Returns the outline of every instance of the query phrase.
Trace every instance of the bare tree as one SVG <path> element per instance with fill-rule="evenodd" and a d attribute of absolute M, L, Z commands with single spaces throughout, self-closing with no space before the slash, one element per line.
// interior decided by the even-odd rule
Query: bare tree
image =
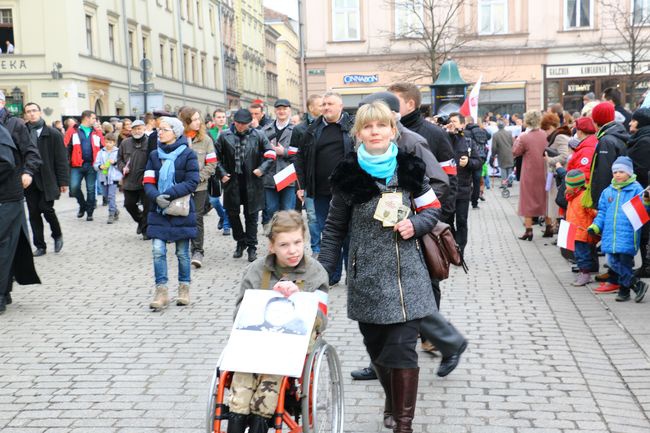
<path fill-rule="evenodd" d="M 401 22 L 397 22 L 394 32 L 384 32 L 394 39 L 407 39 L 420 46 L 420 50 L 410 54 L 408 59 L 383 65 L 386 69 L 404 71 L 402 78 L 408 80 L 427 78 L 434 82 L 437 78 L 440 65 L 453 53 L 467 43 L 469 39 L 463 37 L 463 29 L 458 26 L 458 16 L 463 7 L 472 0 L 385 0 L 385 5 L 404 18 Z M 388 47 L 387 54 L 394 54 L 393 47 Z"/>
<path fill-rule="evenodd" d="M 648 80 L 642 76 L 648 72 L 648 68 L 643 68 L 644 64 L 650 60 L 650 31 L 647 26 L 650 25 L 650 10 L 644 9 L 642 1 L 601 0 L 601 15 L 606 18 L 603 22 L 603 27 L 607 30 L 614 33 L 620 42 L 616 44 L 611 38 L 601 37 L 593 57 L 609 62 L 621 62 L 616 66 L 617 71 L 626 75 L 628 85 L 633 87 L 627 89 L 631 95 L 639 83 Z M 634 5 L 631 10 L 630 3 Z"/>

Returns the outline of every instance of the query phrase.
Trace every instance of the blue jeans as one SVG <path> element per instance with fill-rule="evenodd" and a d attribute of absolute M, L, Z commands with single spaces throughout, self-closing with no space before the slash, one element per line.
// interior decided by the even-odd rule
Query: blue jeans
<path fill-rule="evenodd" d="M 115 215 L 117 210 L 116 205 L 116 193 L 118 185 L 114 183 L 109 184 L 101 184 L 102 188 L 103 196 L 107 197 L 108 201 L 109 215 Z"/>
<path fill-rule="evenodd" d="M 626 254 L 607 254 L 608 263 L 610 268 L 610 278 L 609 282 L 620 285 L 623 288 L 627 289 L 628 293 L 634 278 L 633 270 L 634 262 L 634 256 Z M 611 271 L 613 271 L 613 276 Z"/>
<path fill-rule="evenodd" d="M 317 195 L 314 198 L 314 206 L 318 224 L 318 231 L 317 236 L 319 240 L 324 229 L 329 210 L 329 205 L 331 200 L 331 196 Z M 341 280 L 343 265 L 347 268 L 349 245 L 349 237 L 346 237 L 343 244 L 341 257 L 334 272 L 330 277 L 330 285 L 337 283 Z"/>
<path fill-rule="evenodd" d="M 306 211 L 310 236 L 310 240 L 312 253 L 320 253 L 320 231 L 315 209 L 314 203 L 314 199 L 309 197 L 304 196 L 304 206 Z"/>
<path fill-rule="evenodd" d="M 209 201 L 210 205 L 214 208 L 223 224 L 223 230 L 230 230 L 231 227 L 230 224 L 227 213 L 224 208 L 219 197 L 208 196 Z"/>
<path fill-rule="evenodd" d="M 92 215 L 95 209 L 96 185 L 97 174 L 96 172 L 90 163 L 84 162 L 82 167 L 75 167 L 71 168 L 70 181 L 70 194 L 77 199 L 80 210 L 87 212 L 88 215 Z M 82 180 L 85 180 L 87 196 L 85 199 L 81 188 L 81 184 Z"/>
<path fill-rule="evenodd" d="M 165 285 L 168 283 L 167 260 L 167 242 L 160 239 L 153 239 L 153 258 L 155 281 L 155 285 Z M 190 273 L 191 269 L 189 247 L 190 243 L 189 239 L 175 241 L 176 249 L 175 253 L 178 260 L 179 273 L 178 278 L 179 283 L 191 283 L 191 278 Z"/>
<path fill-rule="evenodd" d="M 578 269 L 582 272 L 590 272 L 593 266 L 592 249 L 592 245 L 586 242 L 579 241 L 575 241 L 575 249 L 574 254 L 576 262 Z"/>
<path fill-rule="evenodd" d="M 280 191 L 273 188 L 265 188 L 265 208 L 263 214 L 262 223 L 265 224 L 269 223 L 274 214 L 280 210 L 292 210 L 295 208 L 296 198 L 295 187 L 287 187 Z"/>

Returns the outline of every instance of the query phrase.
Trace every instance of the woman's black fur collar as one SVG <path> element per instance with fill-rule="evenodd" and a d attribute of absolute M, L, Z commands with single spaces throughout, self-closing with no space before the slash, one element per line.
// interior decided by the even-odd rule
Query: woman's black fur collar
<path fill-rule="evenodd" d="M 337 166 L 330 177 L 330 182 L 333 192 L 339 194 L 343 195 L 346 200 L 354 204 L 360 204 L 368 201 L 381 192 L 375 180 L 366 172 L 359 165 L 356 152 L 350 152 Z M 425 172 L 425 164 L 421 159 L 415 156 L 399 151 L 397 155 L 397 170 L 398 186 L 402 189 L 411 192 L 417 191 L 421 188 Z"/>

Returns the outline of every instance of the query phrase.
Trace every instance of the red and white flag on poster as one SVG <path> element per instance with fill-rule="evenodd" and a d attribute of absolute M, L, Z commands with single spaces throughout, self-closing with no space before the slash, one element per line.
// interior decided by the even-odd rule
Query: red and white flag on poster
<path fill-rule="evenodd" d="M 325 292 L 320 290 L 317 290 L 313 293 L 315 293 L 318 299 L 318 307 L 321 312 L 326 316 L 327 316 L 328 310 L 328 293 Z"/>
<path fill-rule="evenodd" d="M 277 192 L 282 190 L 293 183 L 293 182 L 297 181 L 297 175 L 294 164 L 290 164 L 290 165 L 286 167 L 282 170 L 273 176 Z"/>
<path fill-rule="evenodd" d="M 470 95 L 466 98 L 461 107 L 459 111 L 464 117 L 471 116 L 474 123 L 478 123 L 478 105 L 480 88 L 482 80 L 482 74 L 476 83 L 471 90 Z"/>
<path fill-rule="evenodd" d="M 627 202 L 622 205 L 622 209 L 634 228 L 634 230 L 638 230 L 646 223 L 650 221 L 650 217 L 642 201 L 641 197 L 637 195 Z"/>
<path fill-rule="evenodd" d="M 572 224 L 565 220 L 561 220 L 558 232 L 557 246 L 571 251 L 575 251 L 575 243 L 577 228 L 576 224 Z"/>

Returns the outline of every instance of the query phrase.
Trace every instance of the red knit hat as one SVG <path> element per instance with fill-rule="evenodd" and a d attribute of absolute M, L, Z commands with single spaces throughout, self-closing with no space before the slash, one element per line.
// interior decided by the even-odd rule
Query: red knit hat
<path fill-rule="evenodd" d="M 615 110 L 613 105 L 609 102 L 601 102 L 593 108 L 592 113 L 592 118 L 595 123 L 602 126 L 614 120 L 615 118 Z"/>
<path fill-rule="evenodd" d="M 581 117 L 575 120 L 575 129 L 581 131 L 587 134 L 592 134 L 596 133 L 596 128 L 591 118 L 587 117 Z"/>

